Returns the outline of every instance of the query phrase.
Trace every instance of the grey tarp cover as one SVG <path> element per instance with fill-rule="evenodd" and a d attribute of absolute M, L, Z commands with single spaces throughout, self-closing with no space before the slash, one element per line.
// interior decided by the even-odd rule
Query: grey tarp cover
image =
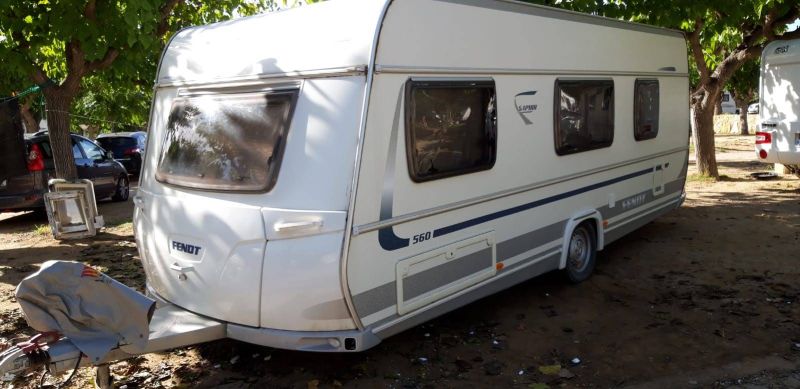
<path fill-rule="evenodd" d="M 99 361 L 113 348 L 121 344 L 129 344 L 139 351 L 143 350 L 148 341 L 149 323 L 155 308 L 154 301 L 98 271 L 81 263 L 64 261 L 48 261 L 42 265 L 40 270 L 21 281 L 16 290 L 16 298 L 20 304 L 28 325 L 40 332 L 58 331 L 71 340 L 76 347 L 93 361 Z"/>

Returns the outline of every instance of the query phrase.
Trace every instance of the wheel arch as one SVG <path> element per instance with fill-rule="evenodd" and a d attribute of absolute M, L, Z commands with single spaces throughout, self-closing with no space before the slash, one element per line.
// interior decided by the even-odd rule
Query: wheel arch
<path fill-rule="evenodd" d="M 594 229 L 595 236 L 595 240 L 598 252 L 604 248 L 604 225 L 602 217 L 599 211 L 595 209 L 590 210 L 584 210 L 581 212 L 576 212 L 568 221 L 565 226 L 562 243 L 561 257 L 559 264 L 559 269 L 563 269 L 566 267 L 566 263 L 568 252 L 568 247 L 571 235 L 575 228 L 583 223 L 587 222 L 591 224 Z"/>

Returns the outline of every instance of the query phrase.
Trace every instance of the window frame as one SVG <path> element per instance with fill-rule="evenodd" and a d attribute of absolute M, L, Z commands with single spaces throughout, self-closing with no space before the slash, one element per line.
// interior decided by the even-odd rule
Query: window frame
<path fill-rule="evenodd" d="M 421 183 L 493 169 L 497 159 L 498 131 L 497 117 L 498 97 L 496 84 L 494 78 L 459 78 L 437 79 L 415 78 L 411 77 L 405 83 L 404 111 L 405 143 L 407 168 L 409 176 L 414 183 Z M 471 86 L 477 88 L 491 88 L 494 98 L 494 107 L 495 117 L 494 124 L 489 133 L 492 142 L 491 147 L 491 154 L 488 164 L 462 169 L 428 175 L 422 177 L 416 172 L 417 161 L 415 149 L 415 135 L 411 124 L 413 120 L 413 92 L 418 88 L 426 88 L 466 89 Z"/>
<path fill-rule="evenodd" d="M 657 78 L 636 78 L 634 85 L 633 121 L 633 126 L 634 138 L 637 142 L 646 140 L 655 139 L 658 135 L 660 128 L 660 83 Z M 642 136 L 639 131 L 639 119 L 638 94 L 639 86 L 645 84 L 650 84 L 655 83 L 657 90 L 657 105 L 655 131 L 650 131 L 646 134 L 653 134 Z"/>
<path fill-rule="evenodd" d="M 258 189 L 214 188 L 197 185 L 189 185 L 178 182 L 163 175 L 160 170 L 164 153 L 167 147 L 167 138 L 169 133 L 168 120 L 164 129 L 154 175 L 156 181 L 163 185 L 173 186 L 179 188 L 204 192 L 215 193 L 262 194 L 271 192 L 277 182 L 280 173 L 286 145 L 294 120 L 295 111 L 299 101 L 301 87 L 299 83 L 292 83 L 270 87 L 254 88 L 250 87 L 246 88 L 236 87 L 204 88 L 182 90 L 172 99 L 170 109 L 170 116 L 176 100 L 188 100 L 203 95 L 208 95 L 219 98 L 226 97 L 234 97 L 243 95 L 260 94 L 265 96 L 272 95 L 289 95 L 289 105 L 286 127 L 278 143 L 274 146 L 273 163 L 264 167 L 269 175 L 264 187 Z"/>
<path fill-rule="evenodd" d="M 616 92 L 615 83 L 613 78 L 556 78 L 554 85 L 554 93 L 553 91 L 554 100 L 553 113 L 554 111 L 553 122 L 554 148 L 557 155 L 562 156 L 580 153 L 604 148 L 608 148 L 612 146 L 614 141 L 616 129 L 616 121 L 615 108 Z M 559 146 L 559 142 L 561 131 L 560 125 L 561 100 L 560 101 L 561 90 L 560 85 L 565 84 L 576 84 L 579 83 L 587 83 L 600 85 L 609 84 L 611 88 L 612 95 L 609 110 L 611 117 L 611 125 L 610 138 L 607 142 L 596 143 L 588 147 L 569 150 L 564 150 Z"/>

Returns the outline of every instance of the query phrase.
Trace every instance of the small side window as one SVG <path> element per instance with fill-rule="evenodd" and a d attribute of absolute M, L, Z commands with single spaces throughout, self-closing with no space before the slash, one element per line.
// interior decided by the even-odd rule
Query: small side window
<path fill-rule="evenodd" d="M 408 170 L 413 181 L 420 182 L 491 169 L 495 163 L 497 142 L 496 92 L 494 80 L 478 81 L 431 81 L 409 80 L 406 85 L 406 138 Z"/>
<path fill-rule="evenodd" d="M 659 85 L 658 80 L 642 80 L 638 79 L 635 81 L 634 96 L 634 136 L 637 141 L 652 139 L 657 136 L 659 127 Z"/>
<path fill-rule="evenodd" d="M 608 147 L 612 144 L 614 135 L 614 87 L 613 80 L 556 80 L 555 95 L 555 147 L 557 155 L 564 155 Z"/>

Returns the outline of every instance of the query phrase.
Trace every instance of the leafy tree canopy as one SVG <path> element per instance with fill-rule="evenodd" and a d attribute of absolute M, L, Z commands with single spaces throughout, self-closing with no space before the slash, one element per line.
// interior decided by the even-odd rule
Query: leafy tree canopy
<path fill-rule="evenodd" d="M 135 101 L 139 96 L 149 101 L 149 92 L 138 93 L 154 80 L 156 63 L 165 43 L 172 34 L 183 27 L 225 20 L 238 15 L 249 15 L 270 8 L 272 0 L 166 0 L 88 1 L 68 0 L 0 0 L 0 57 L 5 62 L 0 69 L 0 94 L 8 96 L 33 84 L 40 85 L 46 98 L 48 126 L 55 159 L 57 176 L 71 178 L 76 176 L 69 143 L 70 114 L 76 100 L 84 104 L 79 110 L 86 112 L 104 101 L 129 103 L 107 108 L 96 114 L 124 113 L 127 106 L 130 112 L 140 112 Z M 92 88 L 82 90 L 85 78 Z"/>

